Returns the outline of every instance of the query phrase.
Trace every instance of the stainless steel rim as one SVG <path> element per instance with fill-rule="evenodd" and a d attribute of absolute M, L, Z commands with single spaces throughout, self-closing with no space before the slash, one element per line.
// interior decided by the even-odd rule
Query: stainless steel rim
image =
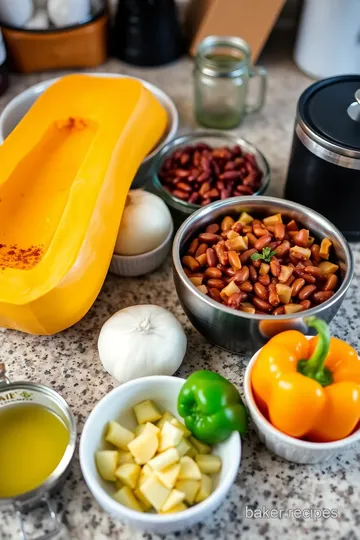
<path fill-rule="evenodd" d="M 227 36 L 208 36 L 200 43 L 196 51 L 195 62 L 196 68 L 200 70 L 205 75 L 218 78 L 232 78 L 237 77 L 243 74 L 244 69 L 248 68 L 251 52 L 249 45 L 245 40 L 239 37 Z M 219 70 L 218 64 L 207 57 L 206 55 L 215 47 L 220 47 L 236 49 L 244 54 L 244 58 L 235 63 L 232 69 L 227 70 Z"/>
<path fill-rule="evenodd" d="M 348 149 L 335 144 L 321 137 L 309 128 L 302 119 L 298 115 L 295 131 L 299 139 L 309 151 L 318 157 L 326 161 L 342 167 L 356 170 L 360 170 L 360 152 Z"/>
<path fill-rule="evenodd" d="M 180 253 L 180 245 L 184 234 L 189 229 L 196 224 L 198 218 L 209 215 L 209 221 L 213 211 L 222 208 L 229 207 L 229 210 L 233 207 L 239 204 L 246 205 L 255 205 L 263 203 L 273 204 L 281 207 L 285 210 L 296 210 L 301 213 L 309 215 L 324 227 L 330 231 L 332 235 L 336 237 L 343 248 L 346 256 L 347 269 L 345 277 L 340 287 L 333 297 L 321 304 L 303 312 L 306 317 L 316 315 L 319 311 L 319 307 L 330 307 L 336 303 L 338 299 L 344 296 L 350 285 L 354 271 L 354 264 L 353 255 L 349 246 L 345 238 L 339 230 L 328 220 L 323 216 L 315 211 L 302 205 L 273 197 L 260 196 L 256 197 L 251 196 L 247 197 L 235 197 L 221 201 L 217 201 L 206 206 L 194 213 L 186 219 L 179 229 L 174 239 L 172 252 L 172 256 L 174 268 L 182 282 L 199 300 L 219 310 L 237 317 L 253 320 L 294 320 L 294 314 L 284 315 L 261 315 L 242 312 L 226 307 L 207 296 L 199 292 L 186 275 L 181 264 Z"/>
<path fill-rule="evenodd" d="M 62 458 L 58 465 L 49 477 L 38 487 L 30 491 L 11 498 L 0 498 L 0 507 L 3 505 L 9 505 L 39 499 L 53 488 L 67 469 L 71 461 L 74 454 L 76 443 L 76 420 L 69 406 L 64 398 L 53 389 L 45 385 L 31 382 L 17 381 L 4 385 L 4 387 L 7 391 L 22 389 L 27 389 L 42 393 L 46 395 L 57 404 L 68 419 L 69 427 L 69 441 Z"/>

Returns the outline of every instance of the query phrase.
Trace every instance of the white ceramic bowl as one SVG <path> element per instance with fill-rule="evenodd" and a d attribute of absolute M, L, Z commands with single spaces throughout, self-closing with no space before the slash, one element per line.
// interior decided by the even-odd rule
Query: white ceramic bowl
<path fill-rule="evenodd" d="M 105 482 L 100 478 L 95 465 L 94 454 L 101 447 L 104 429 L 108 421 L 115 419 L 129 429 L 134 429 L 136 424 L 132 409 L 134 405 L 146 399 L 151 399 L 164 409 L 169 411 L 180 420 L 177 410 L 177 402 L 178 394 L 185 380 L 180 378 L 165 376 L 152 376 L 134 380 L 116 388 L 107 395 L 97 404 L 85 423 L 80 442 L 80 465 L 85 480 L 91 492 L 101 507 L 113 517 L 140 529 L 161 534 L 185 529 L 209 518 L 224 500 L 236 478 L 240 464 L 241 454 L 241 443 L 239 434 L 235 431 L 228 440 L 213 447 L 213 452 L 222 458 L 223 465 L 219 474 L 214 476 L 215 490 L 206 500 L 182 512 L 165 515 L 161 515 L 150 513 L 140 513 L 124 506 L 115 501 L 111 495 L 115 490 L 110 483 Z"/>
<path fill-rule="evenodd" d="M 168 143 L 176 134 L 178 127 L 178 113 L 174 103 L 166 93 L 154 85 L 137 77 L 130 77 L 126 75 L 107 73 L 84 73 L 90 75 L 103 77 L 124 78 L 131 78 L 139 80 L 159 101 L 164 107 L 168 116 L 168 126 L 164 135 L 154 149 L 143 161 L 138 171 L 132 184 L 132 189 L 138 188 L 144 186 L 151 171 L 150 171 L 153 159 L 164 145 Z M 0 145 L 12 131 L 31 107 L 39 96 L 59 78 L 53 78 L 34 85 L 19 94 L 9 102 L 0 115 Z"/>
<path fill-rule="evenodd" d="M 138 255 L 127 256 L 123 255 L 113 254 L 109 270 L 114 274 L 125 277 L 134 277 L 143 275 L 152 272 L 162 264 L 170 251 L 172 243 L 172 238 L 174 230 L 173 223 L 169 232 L 169 233 L 160 246 L 149 252 Z"/>
<path fill-rule="evenodd" d="M 257 357 L 261 349 L 259 349 L 251 359 L 246 369 L 244 379 L 244 391 L 247 408 L 254 423 L 257 432 L 260 439 L 271 452 L 289 461 L 302 464 L 315 464 L 324 462 L 332 458 L 346 449 L 350 448 L 360 441 L 360 429 L 348 437 L 338 441 L 323 443 L 315 443 L 301 440 L 287 435 L 281 432 L 270 423 L 262 414 L 257 406 L 253 395 L 251 381 L 251 372 Z M 313 336 L 305 336 L 309 339 Z"/>

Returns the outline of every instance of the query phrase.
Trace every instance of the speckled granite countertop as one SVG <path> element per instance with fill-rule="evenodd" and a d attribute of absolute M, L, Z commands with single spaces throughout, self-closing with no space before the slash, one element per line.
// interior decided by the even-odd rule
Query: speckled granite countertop
<path fill-rule="evenodd" d="M 243 442 L 243 456 L 238 478 L 225 505 L 207 523 L 175 535 L 169 535 L 168 539 L 236 539 L 251 540 L 257 538 L 272 539 L 309 538 L 313 540 L 338 539 L 349 540 L 360 538 L 360 456 L 359 449 L 349 451 L 323 466 L 297 466 L 269 454 L 252 429 Z M 206 342 L 189 323 L 178 302 L 172 280 L 170 259 L 161 269 L 143 279 L 120 279 L 109 275 L 97 300 L 87 316 L 73 328 L 52 337 L 36 337 L 5 330 L 0 332 L 1 360 L 6 361 L 11 379 L 30 379 L 51 385 L 65 397 L 77 417 L 80 432 L 87 416 L 95 405 L 112 387 L 111 379 L 102 369 L 97 353 L 97 337 L 102 324 L 115 311 L 126 306 L 141 303 L 155 303 L 171 310 L 185 327 L 189 342 L 188 353 L 178 375 L 183 376 L 200 367 L 216 370 L 230 379 L 241 389 L 246 358 L 227 353 Z M 286 48 L 270 46 L 261 60 L 269 70 L 268 100 L 263 112 L 247 119 L 239 130 L 240 134 L 258 146 L 268 158 L 272 169 L 272 184 L 269 193 L 280 197 L 286 171 L 297 98 L 310 81 L 296 69 Z M 157 539 L 155 535 L 143 534 L 114 521 L 101 510 L 90 494 L 82 478 L 77 455 L 71 473 L 61 492 L 53 498 L 56 507 L 69 531 L 69 538 L 79 540 L 101 540 L 110 538 L 124 540 Z M 192 94 L 191 61 L 186 59 L 175 65 L 151 70 L 132 69 L 112 60 L 101 70 L 134 74 L 149 80 L 168 92 L 178 107 L 183 128 L 195 126 L 192 116 Z M 351 289 L 340 311 L 331 325 L 334 335 L 346 339 L 360 350 L 360 248 L 353 245 L 357 270 Z M 338 519 L 271 518 L 253 519 L 246 516 L 246 505 L 250 508 L 305 509 L 311 507 L 337 509 Z M 0 111 L 12 97 L 35 82 L 49 78 L 51 73 L 24 77 L 13 77 L 10 91 L 0 101 Z M 13 513 L 8 511 L 0 514 L 0 540 L 15 540 L 20 536 Z"/>

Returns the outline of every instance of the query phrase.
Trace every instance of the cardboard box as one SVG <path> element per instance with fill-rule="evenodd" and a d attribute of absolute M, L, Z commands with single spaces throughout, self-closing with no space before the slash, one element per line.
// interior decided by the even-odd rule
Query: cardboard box
<path fill-rule="evenodd" d="M 256 61 L 275 23 L 286 0 L 192 0 L 188 7 L 185 22 L 187 36 L 190 44 L 190 53 L 194 56 L 198 44 L 206 37 L 210 35 L 227 36 L 235 36 L 243 38 L 250 46 L 252 53 L 252 62 Z"/>

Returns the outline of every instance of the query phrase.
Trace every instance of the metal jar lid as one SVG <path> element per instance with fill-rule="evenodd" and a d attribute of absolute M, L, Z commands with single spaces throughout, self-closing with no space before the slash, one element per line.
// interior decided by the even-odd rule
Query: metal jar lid
<path fill-rule="evenodd" d="M 303 92 L 299 100 L 297 117 L 296 132 L 299 138 L 307 149 L 320 158 L 343 167 L 360 170 L 360 75 L 345 75 L 326 79 L 316 82 Z"/>

